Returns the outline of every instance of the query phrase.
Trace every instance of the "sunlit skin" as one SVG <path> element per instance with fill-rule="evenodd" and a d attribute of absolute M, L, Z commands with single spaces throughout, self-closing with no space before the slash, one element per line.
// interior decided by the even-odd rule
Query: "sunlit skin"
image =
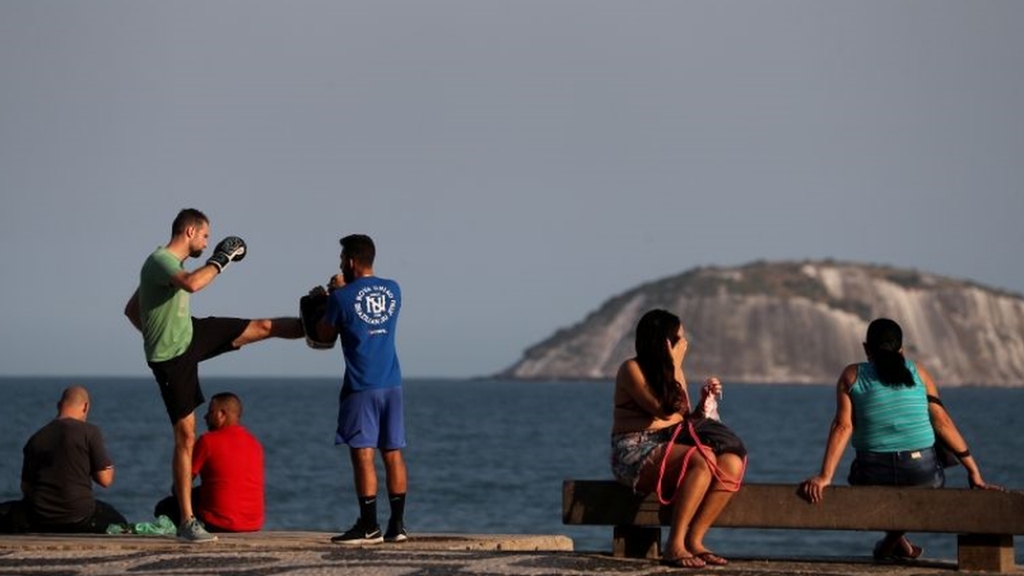
<path fill-rule="evenodd" d="M 739 479 L 743 469 L 743 460 L 735 454 L 710 455 L 710 463 L 700 451 L 695 451 L 690 458 L 682 483 L 676 491 L 675 481 L 679 476 L 689 446 L 673 445 L 666 462 L 663 484 L 665 493 L 678 493 L 672 505 L 672 520 L 663 558 L 693 567 L 703 566 L 705 562 L 696 556 L 710 553 L 703 541 L 708 530 L 734 493 L 713 476 L 709 464 L 716 466 L 725 479 Z M 638 420 L 616 421 L 613 425 L 613 433 L 642 429 L 659 429 L 678 424 L 691 409 L 683 366 L 690 345 L 681 326 L 674 341 L 665 339 L 665 345 L 673 363 L 675 380 L 680 383 L 683 402 L 680 412 L 666 413 L 648 385 L 636 359 L 627 360 L 621 367 L 616 379 L 616 404 L 628 397 L 650 415 L 644 422 Z M 642 467 L 637 482 L 637 491 L 654 492 L 661 477 L 660 465 Z M 702 388 L 702 402 L 711 395 L 722 395 L 722 382 L 716 377 L 710 377 Z M 659 447 L 651 456 L 652 461 L 659 463 L 665 458 L 665 447 Z"/>
<path fill-rule="evenodd" d="M 194 518 L 191 496 L 192 472 L 192 456 L 196 440 L 196 416 L 194 411 L 173 423 L 174 445 L 172 461 L 173 492 L 179 504 L 182 520 Z M 299 318 L 266 318 L 250 320 L 241 334 L 230 343 L 237 348 L 269 338 L 299 339 L 305 336 Z M 199 258 L 208 247 L 211 230 L 209 222 L 185 226 L 183 230 L 172 235 L 165 248 L 183 263 L 189 258 Z M 222 271 L 216 266 L 208 262 L 191 271 L 180 269 L 169 279 L 174 286 L 191 294 L 199 291 L 211 284 Z M 143 328 L 138 288 L 125 305 L 124 313 L 134 327 L 142 333 Z"/>

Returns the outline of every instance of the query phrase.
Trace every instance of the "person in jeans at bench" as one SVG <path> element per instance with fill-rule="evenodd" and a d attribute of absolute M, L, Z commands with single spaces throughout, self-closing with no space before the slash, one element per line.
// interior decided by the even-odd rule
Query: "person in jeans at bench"
<path fill-rule="evenodd" d="M 708 399 L 721 394 L 721 382 L 716 378 L 709 378 L 702 390 L 702 401 L 695 411 L 691 404 L 683 371 L 683 362 L 688 346 L 679 317 L 665 310 L 651 310 L 642 317 L 637 325 L 635 339 L 636 356 L 621 364 L 616 377 L 611 445 L 611 466 L 616 480 L 631 487 L 638 493 L 658 492 L 660 499 L 664 493 L 672 492 L 672 522 L 662 561 L 665 565 L 690 568 L 728 564 L 725 559 L 707 549 L 703 542 L 705 534 L 738 487 L 743 471 L 746 452 L 741 442 L 722 425 L 717 425 L 734 439 L 731 447 L 713 451 L 693 450 L 695 442 L 688 433 L 690 421 L 711 422 L 703 416 Z M 674 436 L 679 426 L 686 427 L 687 433 Z"/>
<path fill-rule="evenodd" d="M 820 473 L 804 481 L 800 488 L 802 495 L 815 504 L 823 500 L 825 487 L 830 485 L 847 444 L 851 439 L 856 452 L 848 478 L 850 485 L 879 485 L 943 487 L 946 476 L 934 448 L 937 438 L 952 450 L 966 470 L 971 488 L 997 488 L 986 484 L 962 436 L 941 403 L 935 383 L 923 366 L 903 356 L 902 329 L 894 320 L 879 317 L 869 324 L 864 348 L 868 361 L 849 365 L 842 371 L 837 384 L 837 407 L 828 437 Z M 903 532 L 890 532 L 874 546 L 873 555 L 876 560 L 912 559 L 920 556 L 923 550 L 909 541 Z"/>

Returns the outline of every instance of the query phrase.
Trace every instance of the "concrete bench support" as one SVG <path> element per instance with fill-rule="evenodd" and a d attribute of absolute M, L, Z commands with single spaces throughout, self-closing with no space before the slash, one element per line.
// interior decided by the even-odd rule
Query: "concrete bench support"
<path fill-rule="evenodd" d="M 828 488 L 823 502 L 813 506 L 799 496 L 795 485 L 767 484 L 746 484 L 732 499 L 717 521 L 715 527 L 813 529 L 824 530 L 933 532 L 958 534 L 958 566 L 961 570 L 1007 572 L 1015 570 L 1013 536 L 1024 534 L 1024 492 L 1014 491 L 1003 492 L 960 489 L 931 489 L 833 486 Z M 618 556 L 655 558 L 660 556 L 660 527 L 670 525 L 670 508 L 660 506 L 655 496 L 637 497 L 626 487 L 609 480 L 566 480 L 563 485 L 563 523 L 571 525 L 613 525 L 613 553 Z"/>
<path fill-rule="evenodd" d="M 613 529 L 613 557 L 645 558 L 657 559 L 661 557 L 661 529 L 657 527 L 618 525 Z"/>

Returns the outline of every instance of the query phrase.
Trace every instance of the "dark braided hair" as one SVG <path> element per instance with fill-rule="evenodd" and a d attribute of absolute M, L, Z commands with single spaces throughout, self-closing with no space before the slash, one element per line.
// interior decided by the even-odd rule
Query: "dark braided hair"
<path fill-rule="evenodd" d="M 670 413 L 680 411 L 683 407 L 683 396 L 680 389 L 680 384 L 675 378 L 675 368 L 673 359 L 666 345 L 666 340 L 674 346 L 679 340 L 679 331 L 681 324 L 679 317 L 665 310 L 655 309 L 644 314 L 638 322 L 635 338 L 636 361 L 648 385 L 654 394 L 660 401 L 663 410 Z"/>
<path fill-rule="evenodd" d="M 914 377 L 906 365 L 906 361 L 902 353 L 902 331 L 898 323 L 888 318 L 877 318 L 868 326 L 865 348 L 871 362 L 875 368 L 879 379 L 885 386 L 904 386 L 911 387 L 915 385 Z"/>

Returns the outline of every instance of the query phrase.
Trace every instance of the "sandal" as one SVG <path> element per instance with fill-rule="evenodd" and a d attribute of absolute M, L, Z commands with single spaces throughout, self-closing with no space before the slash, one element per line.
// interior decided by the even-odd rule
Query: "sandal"
<path fill-rule="evenodd" d="M 672 559 L 668 558 L 663 558 L 660 562 L 662 565 L 674 568 L 681 568 L 694 569 L 706 567 L 707 563 L 703 559 L 697 556 L 685 556 Z"/>
<path fill-rule="evenodd" d="M 710 551 L 706 551 L 695 554 L 696 557 L 704 561 L 706 565 L 713 566 L 725 566 L 728 564 L 728 560 Z"/>
<path fill-rule="evenodd" d="M 919 558 L 923 552 L 923 548 L 913 544 L 903 536 L 899 540 L 894 543 L 887 543 L 885 539 L 877 542 L 873 550 L 873 558 L 878 561 L 890 561 L 911 560 Z"/>
<path fill-rule="evenodd" d="M 902 546 L 897 546 L 895 550 L 893 550 L 892 557 L 899 559 L 917 559 L 923 552 L 923 548 L 906 541 L 907 546 L 909 547 L 909 551 Z"/>

